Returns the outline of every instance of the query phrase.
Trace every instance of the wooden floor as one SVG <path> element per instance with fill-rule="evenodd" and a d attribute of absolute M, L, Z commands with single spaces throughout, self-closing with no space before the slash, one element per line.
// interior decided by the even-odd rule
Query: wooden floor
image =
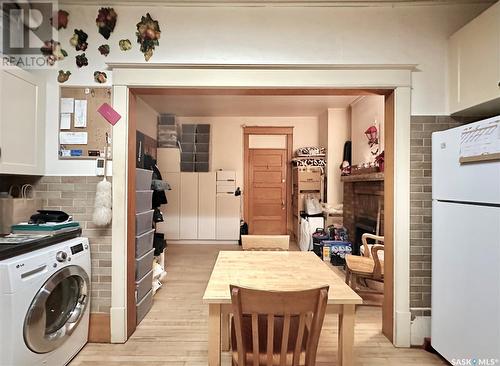
<path fill-rule="evenodd" d="M 219 250 L 239 249 L 233 246 L 197 245 L 172 245 L 168 247 L 167 262 L 168 274 L 166 284 L 155 296 L 153 308 L 126 344 L 88 344 L 72 362 L 70 366 L 184 366 L 207 365 L 207 323 L 208 307 L 202 304 L 201 299 L 213 265 Z M 439 358 L 420 349 L 396 349 L 381 334 L 381 308 L 361 306 L 357 308 L 355 338 L 355 365 L 391 366 L 417 365 L 421 366 L 444 364 Z M 332 315 L 327 315 L 320 342 L 317 361 L 317 366 L 336 365 L 337 319 Z M 229 353 L 222 355 L 222 365 L 230 366 Z"/>

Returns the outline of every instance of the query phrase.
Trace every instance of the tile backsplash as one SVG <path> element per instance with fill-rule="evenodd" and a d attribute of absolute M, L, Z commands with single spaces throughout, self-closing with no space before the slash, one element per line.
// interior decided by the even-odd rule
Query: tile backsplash
<path fill-rule="evenodd" d="M 481 118 L 454 118 L 447 116 L 412 116 L 411 121 L 410 160 L 410 307 L 414 316 L 430 315 L 431 299 L 432 235 L 432 161 L 431 156 L 432 150 L 431 141 L 432 133 L 456 127 L 479 119 Z"/>
<path fill-rule="evenodd" d="M 64 211 L 72 216 L 74 220 L 79 222 L 82 228 L 82 235 L 89 238 L 91 249 L 92 269 L 91 312 L 109 313 L 111 302 L 111 264 L 112 260 L 111 251 L 111 225 L 104 228 L 97 227 L 92 222 L 92 215 L 97 182 L 101 181 L 103 177 L 68 176 L 45 176 L 38 180 L 34 186 L 35 197 L 43 199 L 43 208 Z"/>

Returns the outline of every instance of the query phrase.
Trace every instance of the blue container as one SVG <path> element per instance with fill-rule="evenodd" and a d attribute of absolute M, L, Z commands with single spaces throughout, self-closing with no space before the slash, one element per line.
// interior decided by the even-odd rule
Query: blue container
<path fill-rule="evenodd" d="M 343 241 L 325 240 L 321 242 L 325 246 L 330 246 L 330 260 L 333 265 L 337 266 L 341 266 L 345 265 L 345 256 L 352 253 L 352 242 Z"/>

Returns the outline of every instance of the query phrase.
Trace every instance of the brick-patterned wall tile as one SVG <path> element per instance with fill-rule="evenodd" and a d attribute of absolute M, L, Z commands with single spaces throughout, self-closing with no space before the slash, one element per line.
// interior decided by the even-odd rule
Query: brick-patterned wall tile
<path fill-rule="evenodd" d="M 92 223 L 92 216 L 96 185 L 102 178 L 98 177 L 68 176 L 54 177 L 41 177 L 34 185 L 36 197 L 44 199 L 44 208 L 62 210 L 73 216 L 74 220 L 79 222 L 83 230 L 82 235 L 89 238 L 92 262 L 92 271 L 91 312 L 98 312 L 109 313 L 111 302 L 111 227 L 99 228 Z"/>
<path fill-rule="evenodd" d="M 431 308 L 431 293 L 432 215 L 432 132 L 444 130 L 458 126 L 468 121 L 456 120 L 446 116 L 412 116 L 411 121 L 410 160 L 410 308 Z M 425 315 L 430 315 L 430 311 L 412 310 L 412 316 Z"/>

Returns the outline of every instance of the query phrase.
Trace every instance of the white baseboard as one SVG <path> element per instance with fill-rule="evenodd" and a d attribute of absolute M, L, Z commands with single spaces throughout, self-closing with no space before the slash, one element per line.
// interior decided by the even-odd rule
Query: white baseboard
<path fill-rule="evenodd" d="M 110 316 L 111 338 L 111 343 L 125 343 L 127 340 L 127 324 L 126 317 L 127 319 L 126 309 L 123 307 L 110 307 Z"/>
<path fill-rule="evenodd" d="M 411 323 L 411 346 L 422 346 L 424 343 L 424 338 L 431 336 L 431 316 L 416 316 L 414 320 Z"/>
<path fill-rule="evenodd" d="M 396 311 L 395 316 L 396 316 L 395 321 L 395 328 L 394 345 L 397 347 L 406 348 L 410 347 L 411 343 L 411 312 L 402 312 Z"/>
<path fill-rule="evenodd" d="M 209 240 L 171 240 L 167 239 L 167 245 L 170 244 L 192 245 L 238 245 L 238 241 L 231 241 Z"/>

